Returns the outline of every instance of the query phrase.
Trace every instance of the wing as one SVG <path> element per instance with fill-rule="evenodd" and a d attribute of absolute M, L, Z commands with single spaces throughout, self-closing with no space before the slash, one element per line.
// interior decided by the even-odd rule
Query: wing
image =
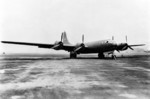
<path fill-rule="evenodd" d="M 135 45 L 128 45 L 132 47 L 139 46 L 144 46 L 146 44 L 137 44 Z"/>
<path fill-rule="evenodd" d="M 15 44 L 24 45 L 32 46 L 36 46 L 40 48 L 51 48 L 56 44 L 48 44 L 36 43 L 22 42 L 8 41 L 0 41 L 3 43 Z M 71 45 L 62 45 L 64 46 L 60 49 L 65 50 L 70 52 L 71 50 L 72 52 L 75 47 L 76 46 Z"/>
<path fill-rule="evenodd" d="M 63 49 L 69 52 L 74 51 L 74 50 L 76 47 L 77 46 L 73 45 L 64 44 L 63 47 Z"/>
<path fill-rule="evenodd" d="M 8 41 L 0 41 L 3 43 L 16 44 L 23 45 L 36 46 L 37 46 L 41 48 L 50 48 L 55 45 L 53 44 L 48 44 L 34 43 L 22 42 Z"/>

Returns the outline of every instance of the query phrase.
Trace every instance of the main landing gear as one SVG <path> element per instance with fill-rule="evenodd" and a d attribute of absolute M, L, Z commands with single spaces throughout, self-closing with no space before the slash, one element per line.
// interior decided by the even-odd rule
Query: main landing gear
<path fill-rule="evenodd" d="M 112 54 L 111 58 L 112 57 L 113 60 L 114 58 L 116 61 L 116 55 Z"/>
<path fill-rule="evenodd" d="M 77 53 L 75 52 L 70 52 L 70 58 L 77 58 Z"/>
<path fill-rule="evenodd" d="M 98 53 L 98 58 L 100 59 L 104 59 L 105 57 L 103 53 Z"/>
<path fill-rule="evenodd" d="M 98 53 L 98 58 L 101 59 L 105 59 L 105 55 L 102 53 Z M 112 53 L 111 58 L 116 60 L 116 55 L 113 54 Z"/>

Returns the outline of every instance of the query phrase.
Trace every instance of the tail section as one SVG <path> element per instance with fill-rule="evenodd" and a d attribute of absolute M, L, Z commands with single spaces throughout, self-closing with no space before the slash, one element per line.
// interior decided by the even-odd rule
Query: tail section
<path fill-rule="evenodd" d="M 67 32 L 63 32 L 62 42 L 65 44 L 71 44 L 68 40 L 66 33 Z"/>

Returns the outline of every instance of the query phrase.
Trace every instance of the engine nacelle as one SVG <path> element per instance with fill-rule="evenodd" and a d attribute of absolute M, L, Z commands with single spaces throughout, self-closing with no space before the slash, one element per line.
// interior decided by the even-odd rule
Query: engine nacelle
<path fill-rule="evenodd" d="M 52 48 L 56 50 L 60 50 L 63 46 L 63 42 L 59 41 L 56 41 L 54 44 L 54 46 Z"/>

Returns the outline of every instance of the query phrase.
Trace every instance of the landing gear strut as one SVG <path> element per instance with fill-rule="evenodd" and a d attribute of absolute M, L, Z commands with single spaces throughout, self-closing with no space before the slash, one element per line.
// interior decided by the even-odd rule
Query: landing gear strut
<path fill-rule="evenodd" d="M 113 60 L 114 58 L 116 61 L 116 55 L 113 55 L 111 56 Z"/>
<path fill-rule="evenodd" d="M 98 58 L 100 59 L 104 59 L 105 57 L 103 53 L 98 53 Z"/>
<path fill-rule="evenodd" d="M 76 58 L 77 57 L 77 53 L 73 52 L 70 52 L 70 58 Z"/>

